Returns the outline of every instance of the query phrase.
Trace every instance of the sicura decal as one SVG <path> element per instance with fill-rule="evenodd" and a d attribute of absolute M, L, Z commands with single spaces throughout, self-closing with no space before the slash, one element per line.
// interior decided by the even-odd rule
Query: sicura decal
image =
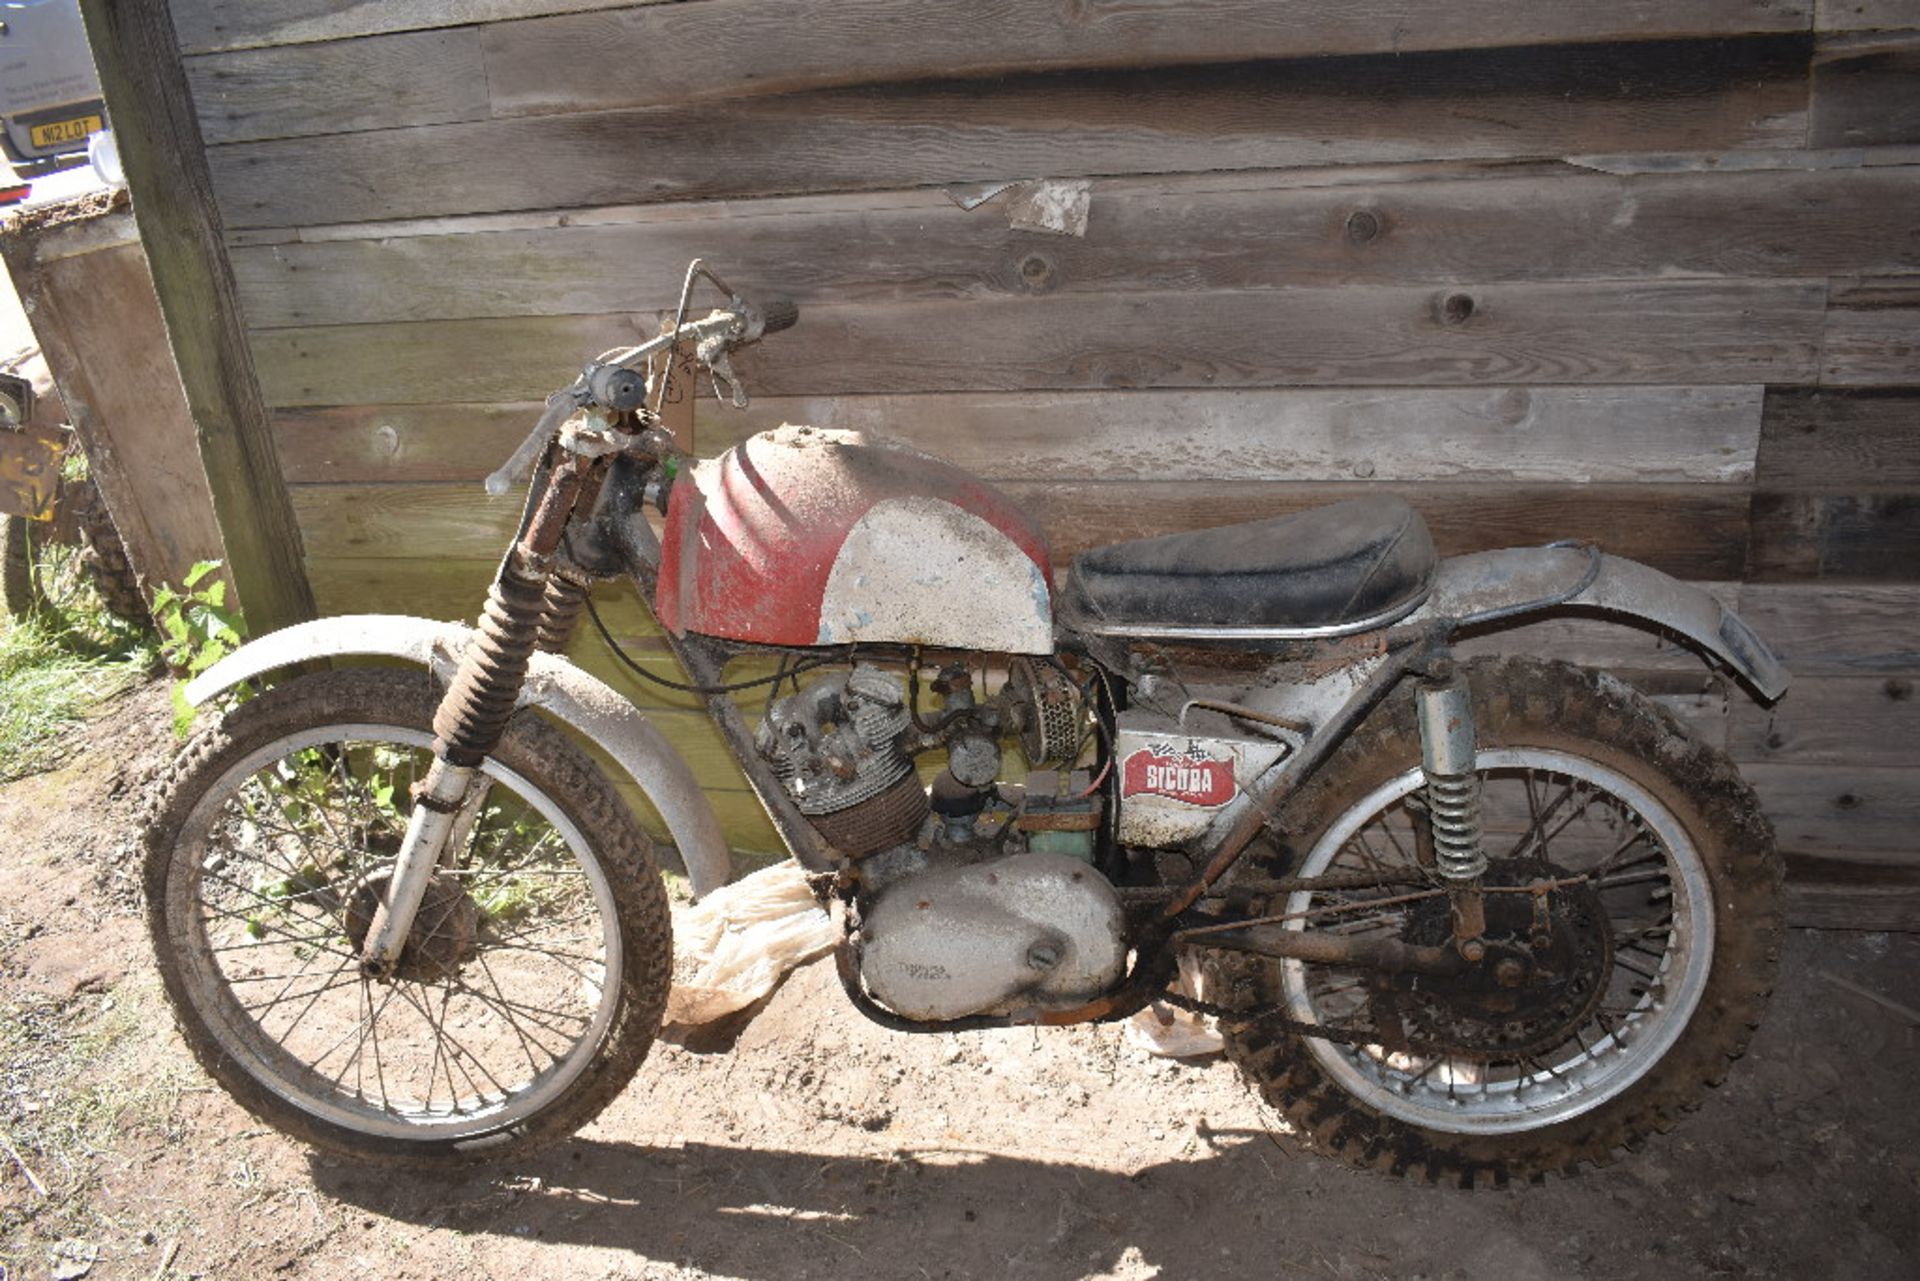
<path fill-rule="evenodd" d="M 1234 796 L 1236 789 L 1233 759 L 1215 759 L 1194 743 L 1181 750 L 1168 743 L 1156 743 L 1128 755 L 1123 764 L 1122 796 L 1155 795 L 1201 807 L 1212 808 L 1226 804 Z"/>

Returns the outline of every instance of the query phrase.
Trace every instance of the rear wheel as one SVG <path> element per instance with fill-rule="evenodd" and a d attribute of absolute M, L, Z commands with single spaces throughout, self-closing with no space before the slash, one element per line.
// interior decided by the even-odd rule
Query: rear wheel
<path fill-rule="evenodd" d="M 1228 1024 L 1228 1050 L 1247 1078 L 1317 1144 L 1360 1166 L 1475 1183 L 1574 1169 L 1671 1125 L 1743 1050 L 1768 992 L 1781 929 L 1779 860 L 1756 802 L 1724 757 L 1695 740 L 1663 710 L 1611 677 L 1562 665 L 1515 661 L 1471 665 L 1488 866 L 1486 957 L 1460 978 L 1387 977 L 1294 961 L 1222 965 L 1219 974 L 1242 985 L 1241 1003 L 1279 1004 L 1293 1020 L 1329 1027 L 1334 1038 L 1295 1034 L 1255 1021 Z M 1298 835 L 1267 856 L 1266 874 L 1401 870 L 1420 875 L 1423 782 L 1418 731 L 1410 697 L 1389 702 L 1285 808 L 1276 827 Z M 1396 889 L 1293 895 L 1258 910 L 1293 917 L 1287 924 L 1430 946 L 1449 944 L 1452 929 L 1443 892 Z"/>
<path fill-rule="evenodd" d="M 122 620 L 145 626 L 150 618 L 145 596 L 103 499 L 90 478 L 64 484 L 59 500 L 61 518 L 56 522 L 31 521 L 18 515 L 0 518 L 0 601 L 13 619 L 40 616 L 57 625 L 69 625 L 97 603 Z"/>
<path fill-rule="evenodd" d="M 414 1165 L 454 1164 L 524 1151 L 584 1125 L 620 1091 L 642 1062 L 658 1029 L 670 979 L 670 916 L 652 850 L 603 774 L 558 730 L 522 712 L 483 769 L 487 789 L 451 862 L 437 870 L 392 980 L 363 978 L 357 957 L 404 833 L 409 790 L 430 764 L 436 688 L 422 673 L 354 670 L 296 679 L 236 708 L 184 749 L 146 831 L 149 920 L 162 976 L 182 1031 L 205 1069 L 254 1114 L 301 1139 L 355 1158 Z"/>

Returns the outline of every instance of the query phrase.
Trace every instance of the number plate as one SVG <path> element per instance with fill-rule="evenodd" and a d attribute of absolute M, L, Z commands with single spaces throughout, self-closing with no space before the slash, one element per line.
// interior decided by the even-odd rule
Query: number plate
<path fill-rule="evenodd" d="M 80 141 L 103 129 L 103 118 L 97 114 L 72 119 L 32 126 L 30 133 L 32 145 L 37 148 L 55 147 Z"/>
<path fill-rule="evenodd" d="M 0 430 L 0 513 L 22 516 L 36 520 L 52 520 L 65 440 L 58 436 L 44 436 L 23 431 Z"/>

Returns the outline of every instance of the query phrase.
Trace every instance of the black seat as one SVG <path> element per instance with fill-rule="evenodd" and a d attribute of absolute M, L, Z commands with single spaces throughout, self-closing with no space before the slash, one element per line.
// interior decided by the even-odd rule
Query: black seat
<path fill-rule="evenodd" d="M 1416 608 L 1429 592 L 1436 556 L 1425 522 L 1402 498 L 1376 495 L 1261 521 L 1111 545 L 1084 553 L 1073 561 L 1061 592 L 1063 615 L 1072 626 L 1107 634 L 1193 635 L 1217 629 L 1274 630 L 1351 630 L 1388 621 Z"/>

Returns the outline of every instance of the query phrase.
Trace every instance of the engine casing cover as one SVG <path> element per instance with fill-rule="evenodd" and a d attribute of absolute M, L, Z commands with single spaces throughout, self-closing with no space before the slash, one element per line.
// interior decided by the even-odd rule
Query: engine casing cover
<path fill-rule="evenodd" d="M 1127 949 L 1123 910 L 1111 883 L 1085 863 L 1061 854 L 1025 853 L 981 863 L 928 871 L 888 887 L 864 917 L 860 972 L 870 993 L 890 1010 L 905 1017 L 929 1021 L 1077 1005 L 1107 991 L 1124 976 Z"/>

